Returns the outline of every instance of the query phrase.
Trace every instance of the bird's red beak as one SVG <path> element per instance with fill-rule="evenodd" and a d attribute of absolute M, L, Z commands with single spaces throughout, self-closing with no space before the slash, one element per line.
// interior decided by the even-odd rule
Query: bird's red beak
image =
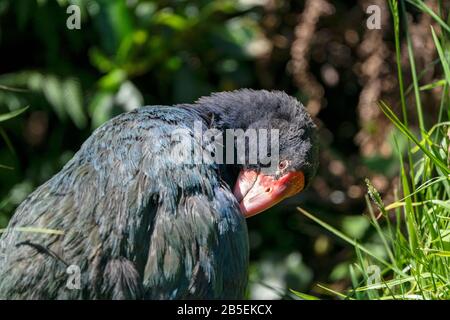
<path fill-rule="evenodd" d="M 304 186 L 304 175 L 302 171 L 294 172 L 289 172 L 285 174 L 278 179 L 272 176 L 266 175 L 260 172 L 254 170 L 244 169 L 240 173 L 234 188 L 234 194 L 240 204 L 240 208 L 243 215 L 247 218 L 257 214 L 269 208 L 283 200 L 296 194 L 303 190 Z"/>

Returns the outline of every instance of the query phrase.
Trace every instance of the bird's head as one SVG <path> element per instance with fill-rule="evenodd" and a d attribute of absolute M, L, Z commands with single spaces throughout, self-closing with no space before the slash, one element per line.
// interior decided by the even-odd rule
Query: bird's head
<path fill-rule="evenodd" d="M 214 94 L 199 101 L 211 106 L 216 110 L 220 110 L 219 116 L 216 120 L 221 127 L 239 128 L 245 130 L 252 129 L 265 130 L 263 135 L 259 135 L 256 144 L 267 143 L 263 149 L 258 145 L 259 156 L 257 161 L 250 164 L 248 160 L 251 141 L 247 141 L 247 147 L 245 153 L 245 164 L 238 166 L 239 173 L 234 186 L 234 194 L 240 205 L 241 212 L 247 217 L 255 215 L 271 207 L 285 199 L 293 196 L 304 190 L 315 174 L 318 164 L 318 145 L 316 127 L 303 105 L 296 99 L 280 91 L 252 90 L 241 90 Z M 265 151 L 265 158 L 261 156 L 261 149 Z M 272 139 L 274 134 L 278 135 L 276 139 Z M 261 140 L 264 136 L 268 137 Z"/>

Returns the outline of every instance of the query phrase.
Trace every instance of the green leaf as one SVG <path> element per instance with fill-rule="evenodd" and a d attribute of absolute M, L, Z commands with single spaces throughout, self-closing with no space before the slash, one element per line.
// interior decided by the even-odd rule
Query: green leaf
<path fill-rule="evenodd" d="M 440 80 L 436 81 L 426 85 L 421 86 L 419 89 L 422 91 L 434 89 L 434 88 L 444 86 L 446 82 L 445 78 Z"/>
<path fill-rule="evenodd" d="M 157 24 L 165 25 L 173 29 L 178 31 L 186 29 L 186 28 L 188 24 L 188 20 L 181 16 L 171 12 L 167 11 L 159 11 L 154 17 L 153 21 Z"/>
<path fill-rule="evenodd" d="M 64 108 L 64 102 L 63 91 L 61 81 L 52 75 L 48 75 L 44 77 L 43 90 L 44 94 L 46 98 L 53 107 L 55 111 L 60 119 L 66 119 L 66 114 Z"/>
<path fill-rule="evenodd" d="M 0 89 L 2 90 L 14 92 L 27 92 L 30 90 L 24 89 L 11 87 L 3 85 L 0 85 Z"/>
<path fill-rule="evenodd" d="M 380 283 L 377 283 L 361 287 L 356 288 L 355 291 L 362 292 L 360 291 L 365 291 L 375 289 L 381 289 L 386 287 L 390 287 L 397 286 L 401 284 L 411 282 L 415 282 L 417 277 L 411 276 L 399 279 L 395 279 L 388 281 L 384 281 Z M 422 275 L 421 273 L 421 278 L 427 278 L 431 276 L 431 274 L 429 273 L 423 273 Z"/>
<path fill-rule="evenodd" d="M 78 81 L 74 79 L 69 79 L 63 82 L 63 86 L 64 96 L 64 100 L 67 112 L 74 123 L 79 129 L 86 127 L 87 119 L 84 113 L 83 107 L 83 103 L 82 92 L 81 87 Z"/>
<path fill-rule="evenodd" d="M 299 292 L 295 290 L 291 289 L 289 289 L 293 294 L 304 300 L 320 300 L 319 298 L 314 296 Z"/>
<path fill-rule="evenodd" d="M 450 251 L 436 250 L 432 250 L 430 249 L 426 251 L 431 252 L 431 256 L 432 255 L 443 257 L 450 257 Z"/>
<path fill-rule="evenodd" d="M 99 80 L 99 84 L 102 89 L 114 91 L 118 89 L 122 83 L 126 80 L 127 76 L 126 72 L 120 69 L 115 69 L 110 72 Z"/>
<path fill-rule="evenodd" d="M 89 58 L 92 65 L 96 67 L 99 71 L 104 72 L 108 72 L 115 68 L 115 66 L 114 62 L 110 59 L 101 51 L 97 48 L 94 48 L 89 51 Z"/>
<path fill-rule="evenodd" d="M 89 106 L 89 112 L 92 118 L 92 127 L 95 128 L 99 126 L 108 120 L 111 116 L 114 100 L 114 95 L 108 92 L 98 92 L 94 97 L 91 102 Z"/>
<path fill-rule="evenodd" d="M 442 47 L 437 37 L 433 27 L 431 25 L 431 30 L 434 42 L 443 68 L 446 80 L 448 85 L 450 85 L 450 68 L 448 64 L 446 56 Z"/>
<path fill-rule="evenodd" d="M 317 284 L 318 287 L 322 289 L 339 297 L 345 299 L 354 300 L 354 299 L 347 296 L 337 291 L 327 287 L 321 284 Z"/>
<path fill-rule="evenodd" d="M 9 112 L 10 113 L 2 114 L 0 116 L 0 122 L 2 122 L 8 120 L 17 116 L 26 111 L 29 107 L 28 106 L 21 109 Z"/>

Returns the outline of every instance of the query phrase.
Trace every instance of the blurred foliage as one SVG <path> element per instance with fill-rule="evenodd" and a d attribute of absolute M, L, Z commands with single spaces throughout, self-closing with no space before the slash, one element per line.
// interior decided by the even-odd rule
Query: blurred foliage
<path fill-rule="evenodd" d="M 111 117 L 143 105 L 170 104 L 192 101 L 211 92 L 247 87 L 252 88 L 280 89 L 300 98 L 306 105 L 310 95 L 294 84 L 291 55 L 298 18 L 305 6 L 305 1 L 289 0 L 152 0 L 0 0 L 0 115 L 30 107 L 25 113 L 0 123 L 0 164 L 7 168 L 0 168 L 0 228 L 6 225 L 15 208 L 27 195 L 57 172 L 73 155 L 93 130 Z M 387 131 L 376 122 L 360 122 L 357 108 L 364 81 L 357 71 L 362 62 L 358 48 L 365 31 L 363 1 L 341 1 L 333 1 L 334 14 L 321 19 L 320 29 L 314 37 L 311 52 L 306 58 L 310 72 L 319 80 L 323 92 L 322 105 L 317 121 L 321 129 L 322 165 L 317 179 L 309 191 L 274 208 L 267 213 L 248 220 L 252 258 L 250 296 L 262 298 L 295 298 L 288 288 L 317 294 L 316 282 L 331 282 L 341 289 L 349 285 L 348 266 L 354 254 L 352 248 L 298 214 L 296 207 L 300 204 L 342 228 L 346 233 L 363 242 L 370 241 L 375 249 L 378 245 L 369 229 L 368 219 L 360 215 L 364 207 L 364 177 L 375 174 L 381 185 L 398 171 L 398 162 L 394 154 L 362 156 L 354 138 L 361 127 L 375 135 Z M 66 10 L 71 3 L 81 8 L 81 29 L 68 29 L 65 22 L 70 15 Z M 404 139 L 393 135 L 389 141 L 397 140 L 401 151 L 405 146 Z"/>

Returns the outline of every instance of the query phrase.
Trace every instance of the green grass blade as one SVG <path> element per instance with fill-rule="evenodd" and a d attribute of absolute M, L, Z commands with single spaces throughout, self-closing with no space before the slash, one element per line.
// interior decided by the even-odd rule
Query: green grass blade
<path fill-rule="evenodd" d="M 28 106 L 21 109 L 9 112 L 10 113 L 1 114 L 0 117 L 0 122 L 2 122 L 8 120 L 17 116 L 26 111 L 29 107 Z"/>

